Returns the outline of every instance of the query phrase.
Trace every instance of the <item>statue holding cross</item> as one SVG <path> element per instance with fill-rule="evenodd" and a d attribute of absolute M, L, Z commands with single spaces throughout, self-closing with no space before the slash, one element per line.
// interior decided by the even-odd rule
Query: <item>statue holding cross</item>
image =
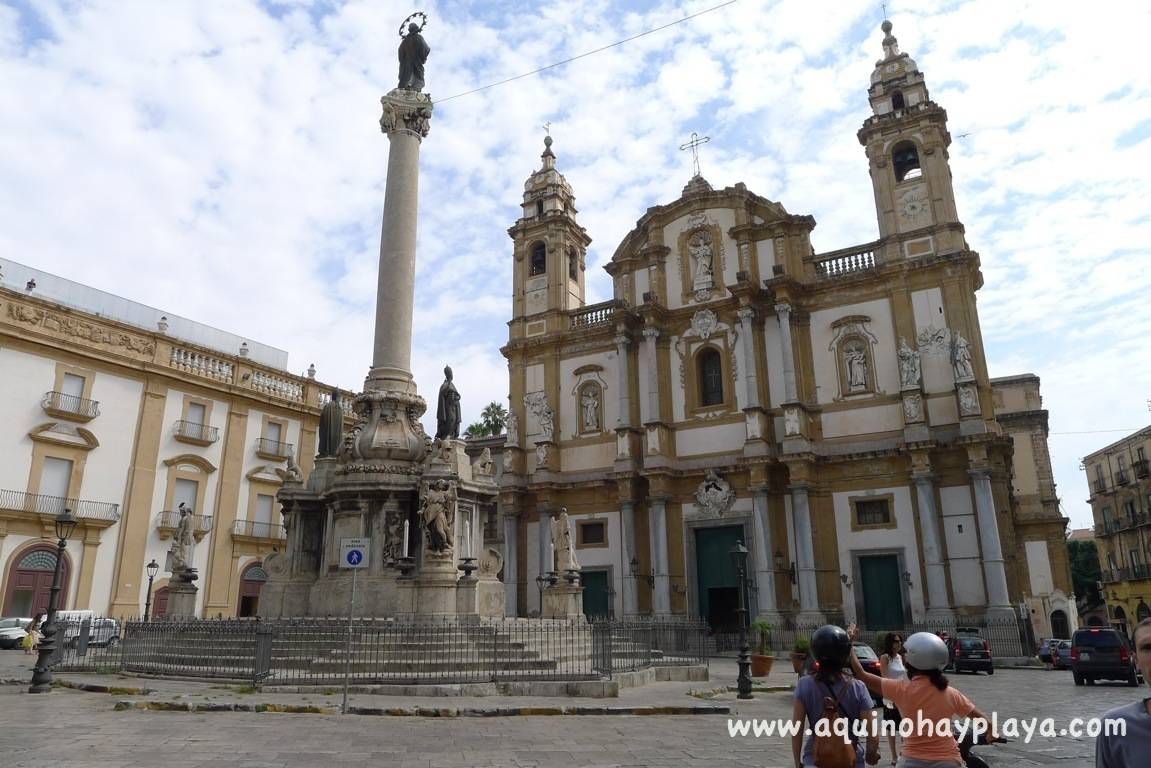
<path fill-rule="evenodd" d="M 699 147 L 711 140 L 709 136 L 700 137 L 696 132 L 692 132 L 690 141 L 681 145 L 679 148 L 682 151 L 691 149 L 693 159 L 693 178 L 701 176 L 699 157 Z"/>

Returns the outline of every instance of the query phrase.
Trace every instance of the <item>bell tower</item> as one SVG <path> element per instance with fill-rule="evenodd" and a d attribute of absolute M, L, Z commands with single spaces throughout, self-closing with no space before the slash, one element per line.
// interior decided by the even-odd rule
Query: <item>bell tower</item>
<path fill-rule="evenodd" d="M 880 238 L 884 243 L 887 258 L 894 259 L 962 250 L 966 248 L 963 228 L 957 216 L 948 152 L 951 141 L 945 110 L 930 100 L 924 77 L 907 53 L 901 53 L 890 21 L 883 21 L 883 58 L 876 63 L 868 93 L 872 113 L 856 135 L 867 153 L 874 192 Z"/>
<path fill-rule="evenodd" d="M 585 261 L 587 248 L 591 241 L 586 232 L 576 221 L 575 198 L 570 185 L 556 167 L 556 157 L 552 149 L 553 139 L 549 134 L 544 140 L 541 168 L 529 176 L 525 183 L 521 216 L 507 232 L 514 242 L 513 293 L 513 327 L 526 323 L 519 333 L 530 336 L 550 331 L 566 330 L 561 313 L 584 306 L 585 300 Z"/>

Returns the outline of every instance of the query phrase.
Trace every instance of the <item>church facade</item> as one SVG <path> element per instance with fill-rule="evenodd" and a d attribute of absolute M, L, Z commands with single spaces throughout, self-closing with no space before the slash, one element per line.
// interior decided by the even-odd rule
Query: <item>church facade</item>
<path fill-rule="evenodd" d="M 1048 574 L 1040 626 L 1049 626 L 1051 610 L 1074 612 L 1063 542 L 1065 523 L 1055 504 L 1022 504 L 1013 483 L 1016 442 L 997 418 L 975 298 L 983 282 L 978 254 L 969 247 L 957 212 L 949 163 L 947 113 L 930 99 L 924 77 L 884 24 L 883 57 L 872 74 L 868 96 L 872 112 L 857 134 L 870 167 L 879 231 L 876 241 L 817 255 L 809 242 L 814 220 L 738 184 L 718 190 L 697 174 L 676 201 L 650 208 L 619 245 L 606 268 L 614 283 L 613 300 L 585 306 L 585 255 L 591 239 L 578 223 L 573 193 L 546 138 L 541 168 L 526 180 L 522 215 L 508 231 L 514 243 L 513 309 L 505 355 L 510 371 L 510 415 L 499 480 L 509 612 L 529 616 L 540 609 L 551 519 L 565 509 L 574 521 L 588 614 L 701 616 L 718 628 L 734 626 L 738 595 L 730 551 L 740 541 L 748 548 L 752 613 L 776 621 L 855 620 L 873 630 L 921 621 L 1016 617 L 1037 591 L 1036 571 Z M 1032 464 L 1047 462 L 1047 484 L 1032 495 L 1052 502 L 1044 411 L 1041 440 L 1024 440 Z"/>

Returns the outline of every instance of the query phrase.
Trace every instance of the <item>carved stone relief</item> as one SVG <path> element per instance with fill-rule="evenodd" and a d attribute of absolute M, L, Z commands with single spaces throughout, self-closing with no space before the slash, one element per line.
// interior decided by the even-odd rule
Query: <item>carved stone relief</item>
<path fill-rule="evenodd" d="M 554 412 L 548 402 L 545 392 L 535 392 L 524 396 L 524 405 L 535 417 L 540 428 L 541 440 L 552 441 L 554 434 Z"/>
<path fill-rule="evenodd" d="M 900 344 L 898 354 L 901 389 L 913 389 L 919 386 L 921 375 L 921 363 L 918 351 L 911 348 L 904 337 L 900 337 Z"/>
<path fill-rule="evenodd" d="M 972 416 L 980 414 L 980 409 L 976 385 L 969 383 L 959 384 L 957 389 L 958 395 L 960 416 Z"/>
<path fill-rule="evenodd" d="M 695 495 L 698 510 L 705 515 L 711 517 L 719 517 L 729 512 L 735 501 L 735 493 L 729 483 L 725 480 L 714 470 L 709 470 L 705 478 L 697 489 Z"/>
<path fill-rule="evenodd" d="M 923 420 L 922 404 L 922 398 L 920 394 L 916 393 L 904 395 L 903 402 L 903 408 L 905 421 L 909 423 L 919 422 Z"/>
<path fill-rule="evenodd" d="M 937 328 L 932 324 L 921 330 L 917 338 L 919 352 L 936 355 L 946 354 L 950 352 L 950 334 L 946 328 Z"/>

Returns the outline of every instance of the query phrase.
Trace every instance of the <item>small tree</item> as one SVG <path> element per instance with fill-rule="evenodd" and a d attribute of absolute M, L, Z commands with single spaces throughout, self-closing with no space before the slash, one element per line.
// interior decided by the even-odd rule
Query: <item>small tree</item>
<path fill-rule="evenodd" d="M 503 433 L 507 420 L 508 414 L 503 405 L 497 401 L 493 401 L 484 407 L 481 413 L 481 421 L 487 430 L 485 434 L 498 435 Z"/>
<path fill-rule="evenodd" d="M 762 655 L 766 655 L 772 629 L 772 625 L 764 619 L 756 619 L 751 625 L 751 630 L 756 633 L 757 654 Z"/>

